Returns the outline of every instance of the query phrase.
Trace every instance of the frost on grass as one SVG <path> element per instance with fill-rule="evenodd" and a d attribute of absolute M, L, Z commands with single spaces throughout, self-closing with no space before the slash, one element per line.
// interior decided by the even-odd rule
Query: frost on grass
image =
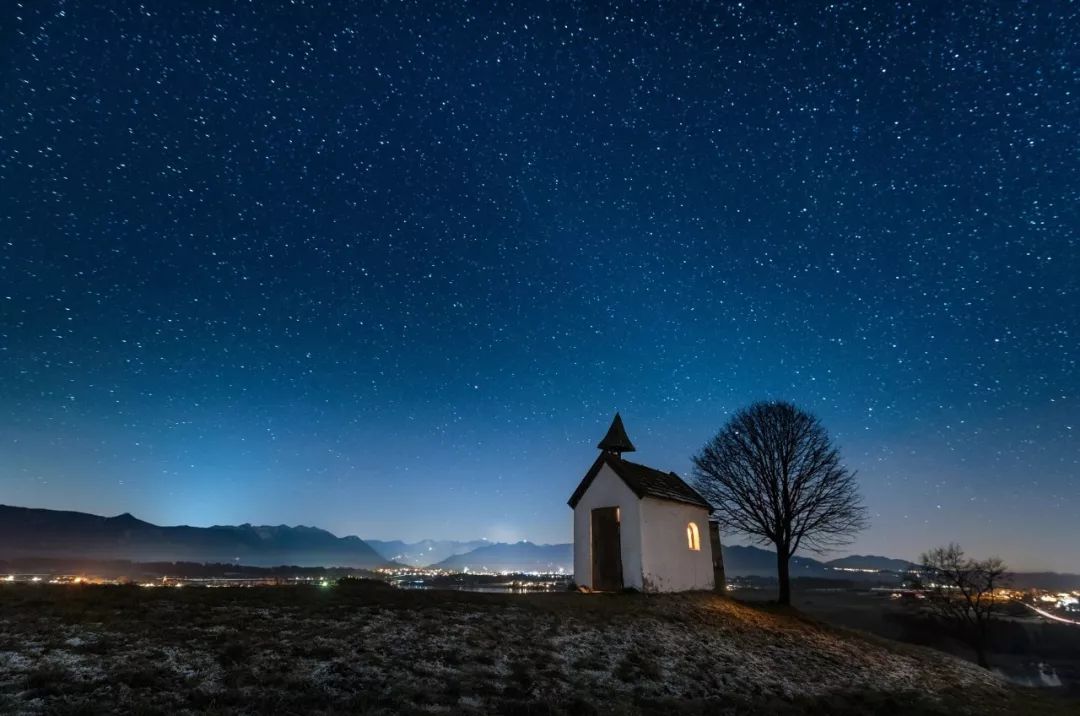
<path fill-rule="evenodd" d="M 612 709 L 665 711 L 682 704 L 710 704 L 724 708 L 782 703 L 789 707 L 838 693 L 877 692 L 923 698 L 931 705 L 959 689 L 972 704 L 991 702 L 1006 689 L 990 672 L 943 655 L 831 629 L 788 615 L 779 615 L 706 594 L 656 597 L 563 595 L 515 597 L 429 593 L 362 596 L 296 590 L 188 590 L 182 595 L 109 590 L 53 591 L 30 606 L 11 604 L 0 630 L 0 711 L 32 713 L 78 708 L 96 711 L 333 712 L 486 713 L 519 709 L 572 713 Z M 80 599 L 78 611 L 66 602 Z"/>

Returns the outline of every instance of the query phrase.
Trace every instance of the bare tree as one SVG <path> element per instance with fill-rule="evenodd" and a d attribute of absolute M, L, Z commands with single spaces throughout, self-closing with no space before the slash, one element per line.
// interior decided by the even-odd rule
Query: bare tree
<path fill-rule="evenodd" d="M 847 543 L 868 523 L 857 491 L 854 474 L 840 463 L 839 453 L 817 418 L 787 402 L 759 402 L 739 411 L 693 459 L 695 486 L 715 508 L 722 528 L 749 536 L 752 540 L 776 547 L 780 604 L 790 604 L 789 560 L 800 548 L 819 553 Z"/>
<path fill-rule="evenodd" d="M 989 668 L 986 652 L 986 643 L 989 626 L 998 613 L 1005 605 L 1005 601 L 995 597 L 995 590 L 1008 585 L 1008 570 L 1001 558 L 993 557 L 980 561 L 966 557 L 962 548 L 958 544 L 952 543 L 947 546 L 934 549 L 921 555 L 921 573 L 915 581 L 917 587 L 923 590 L 929 607 L 939 618 L 951 623 L 975 650 L 979 665 Z"/>

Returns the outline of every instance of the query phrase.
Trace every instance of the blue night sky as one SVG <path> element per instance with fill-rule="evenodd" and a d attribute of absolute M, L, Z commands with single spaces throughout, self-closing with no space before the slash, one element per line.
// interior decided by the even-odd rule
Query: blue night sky
<path fill-rule="evenodd" d="M 977 556 L 998 552 L 1017 568 L 1080 571 L 1080 141 L 1080 22 L 1071 3 L 789 3 L 584 5 L 298 2 L 43 2 L 3 2 L 0 34 L 0 503 L 138 516 L 161 524 L 298 523 L 378 538 L 571 539 L 569 496 L 589 464 L 615 409 L 621 410 L 642 462 L 688 475 L 691 456 L 738 408 L 758 399 L 787 398 L 819 415 L 859 477 L 873 523 L 851 550 L 907 557 L 954 539 Z"/>

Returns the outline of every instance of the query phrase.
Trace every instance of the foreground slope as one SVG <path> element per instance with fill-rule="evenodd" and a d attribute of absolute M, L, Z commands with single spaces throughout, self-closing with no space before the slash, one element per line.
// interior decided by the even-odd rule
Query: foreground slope
<path fill-rule="evenodd" d="M 522 597 L 451 592 L 404 592 L 380 585 L 368 588 L 184 589 L 0 587 L 0 713 L 70 712 L 361 713 L 672 713 L 847 713 L 987 713 L 1046 712 L 1047 704 L 1035 704 L 982 669 L 944 655 L 832 629 L 791 614 L 764 611 L 709 594 L 657 596 L 551 594 Z"/>

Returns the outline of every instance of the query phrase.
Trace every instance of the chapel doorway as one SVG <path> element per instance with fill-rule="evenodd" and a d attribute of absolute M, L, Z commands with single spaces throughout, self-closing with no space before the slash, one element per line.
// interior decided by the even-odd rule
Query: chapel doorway
<path fill-rule="evenodd" d="M 620 516 L 618 507 L 593 508 L 591 516 L 592 589 L 598 591 L 620 591 L 623 587 L 623 581 L 621 551 Z"/>

